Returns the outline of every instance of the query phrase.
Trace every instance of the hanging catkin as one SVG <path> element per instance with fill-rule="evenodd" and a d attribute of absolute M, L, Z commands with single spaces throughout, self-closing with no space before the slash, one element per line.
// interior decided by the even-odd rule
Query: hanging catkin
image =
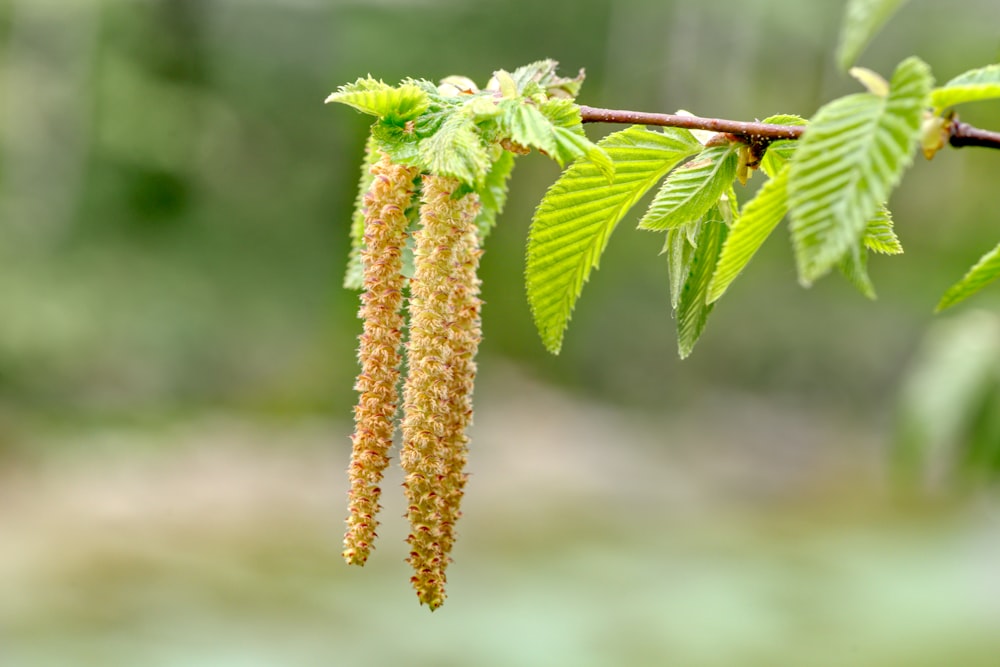
<path fill-rule="evenodd" d="M 370 168 L 374 179 L 364 198 L 364 247 L 361 252 L 364 276 L 359 316 L 364 321 L 358 353 L 361 369 L 355 387 L 359 395 L 355 411 L 352 457 L 348 472 L 350 480 L 349 509 L 343 555 L 347 563 L 363 565 L 373 548 L 383 473 L 388 464 L 398 400 L 397 386 L 401 359 L 400 351 L 403 325 L 401 309 L 403 298 L 402 255 L 408 223 L 405 212 L 413 195 L 413 181 L 417 173 L 415 168 L 393 164 L 385 154 Z"/>
<path fill-rule="evenodd" d="M 459 184 L 456 179 L 424 175 L 419 229 L 415 234 L 415 273 L 410 282 L 410 334 L 407 346 L 408 370 L 404 391 L 403 445 L 400 460 L 406 475 L 407 515 L 411 525 L 409 562 L 415 572 L 411 580 L 420 601 L 435 609 L 444 602 L 447 566 L 466 477 L 464 470 L 468 440 L 465 432 L 472 415 L 471 397 L 475 372 L 474 360 L 480 337 L 477 267 L 480 254 L 474 221 L 480 205 L 476 194 L 452 198 Z"/>

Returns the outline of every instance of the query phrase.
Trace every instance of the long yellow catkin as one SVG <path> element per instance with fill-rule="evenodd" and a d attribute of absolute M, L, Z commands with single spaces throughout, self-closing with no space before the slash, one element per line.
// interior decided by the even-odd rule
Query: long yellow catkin
<path fill-rule="evenodd" d="M 409 369 L 404 388 L 403 448 L 399 459 L 406 474 L 407 513 L 411 526 L 408 560 L 415 573 L 411 580 L 420 602 L 435 610 L 444 602 L 447 567 L 466 477 L 464 470 L 468 440 L 465 431 L 471 420 L 471 397 L 475 372 L 474 359 L 480 337 L 477 267 L 479 254 L 474 221 L 480 205 L 474 193 L 455 200 L 452 196 L 460 183 L 452 178 L 424 176 L 422 189 L 421 228 L 415 234 L 415 273 L 410 282 L 410 335 L 407 347 Z"/>
<path fill-rule="evenodd" d="M 417 174 L 417 169 L 394 164 L 384 155 L 371 168 L 373 182 L 364 197 L 365 215 L 364 247 L 362 254 L 364 285 L 359 315 L 364 321 L 358 352 L 361 369 L 355 387 L 359 395 L 355 411 L 355 429 L 352 439 L 352 457 L 348 472 L 350 480 L 349 509 L 343 556 L 349 564 L 364 565 L 373 548 L 383 473 L 388 464 L 398 399 L 397 385 L 401 360 L 403 284 L 402 255 L 408 223 L 405 213 L 413 195 L 413 181 Z"/>

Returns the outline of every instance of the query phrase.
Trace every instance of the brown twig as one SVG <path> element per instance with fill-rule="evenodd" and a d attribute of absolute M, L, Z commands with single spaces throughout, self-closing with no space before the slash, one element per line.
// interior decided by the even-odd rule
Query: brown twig
<path fill-rule="evenodd" d="M 986 130 L 975 127 L 966 123 L 955 120 L 949 125 L 949 144 L 954 147 L 975 146 L 993 148 L 1000 148 L 1000 133 Z"/>
<path fill-rule="evenodd" d="M 780 125 L 757 122 L 747 122 L 683 115 L 617 110 L 580 106 L 581 116 L 584 123 L 597 122 L 675 127 L 728 133 L 752 145 L 761 146 L 780 139 L 799 139 L 806 130 L 806 126 Z M 981 129 L 955 120 L 949 124 L 949 142 L 952 147 L 976 146 L 1000 149 L 1000 133 Z"/>

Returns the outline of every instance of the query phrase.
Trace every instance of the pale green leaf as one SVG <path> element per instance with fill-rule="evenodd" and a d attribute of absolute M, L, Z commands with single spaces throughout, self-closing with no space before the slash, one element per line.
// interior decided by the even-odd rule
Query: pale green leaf
<path fill-rule="evenodd" d="M 887 96 L 889 91 L 889 82 L 884 79 L 881 75 L 867 68 L 861 67 L 853 67 L 848 70 L 849 74 L 858 81 L 871 93 L 881 97 Z"/>
<path fill-rule="evenodd" d="M 481 208 L 476 220 L 477 228 L 479 232 L 480 242 L 484 240 L 494 226 L 497 216 L 501 213 L 506 203 L 509 179 L 515 162 L 514 155 L 505 150 L 493 164 L 484 181 L 483 185 L 477 189 L 481 204 Z"/>
<path fill-rule="evenodd" d="M 721 196 L 732 184 L 736 174 L 738 144 L 728 143 L 724 145 L 707 147 L 696 157 L 671 173 L 660 188 L 646 213 L 640 221 L 639 228 L 649 230 L 663 230 L 682 225 L 699 219 L 716 204 Z"/>
<path fill-rule="evenodd" d="M 914 149 L 919 137 L 923 111 L 931 82 L 930 68 L 918 58 L 909 58 L 900 64 L 892 78 L 889 96 L 884 98 L 868 93 L 850 95 L 833 101 L 820 109 L 802 138 L 790 163 L 788 190 L 792 233 L 800 281 L 807 286 L 837 264 L 847 251 L 859 243 L 867 224 L 912 162 Z"/>
<path fill-rule="evenodd" d="M 960 302 L 979 291 L 987 285 L 1000 277 L 1000 244 L 992 250 L 986 254 L 968 271 L 963 278 L 949 288 L 945 293 L 936 307 L 936 311 L 939 312 Z"/>
<path fill-rule="evenodd" d="M 869 220 L 863 238 L 863 244 L 869 250 L 882 254 L 893 255 L 903 253 L 903 248 L 894 230 L 894 226 L 891 214 L 887 207 L 883 204 L 877 211 L 874 217 Z"/>
<path fill-rule="evenodd" d="M 739 202 L 734 187 L 730 186 L 721 196 L 718 205 L 719 210 L 724 222 L 731 227 L 739 217 L 740 213 Z"/>
<path fill-rule="evenodd" d="M 420 143 L 419 150 L 424 169 L 436 175 L 456 177 L 468 186 L 477 187 L 481 185 L 492 164 L 488 151 L 479 134 L 475 123 L 467 116 L 460 114 L 453 114 L 444 122 L 436 133 Z"/>
<path fill-rule="evenodd" d="M 550 155 L 555 155 L 557 148 L 553 123 L 536 107 L 517 99 L 501 100 L 499 106 L 501 113 L 499 120 L 501 133 L 515 142 L 523 146 L 536 148 Z"/>
<path fill-rule="evenodd" d="M 557 73 L 558 61 L 547 59 L 517 68 L 512 75 L 519 92 L 523 94 L 530 91 L 532 83 L 546 95 L 551 96 L 569 98 L 576 98 L 585 77 L 584 71 L 580 70 L 577 76 L 573 78 L 560 77 Z"/>
<path fill-rule="evenodd" d="M 708 291 L 708 302 L 715 302 L 722 296 L 732 282 L 745 267 L 760 247 L 786 214 L 788 209 L 787 192 L 787 178 L 789 169 L 786 165 L 775 178 L 768 180 L 744 207 L 728 235 Z"/>
<path fill-rule="evenodd" d="M 573 100 L 564 98 L 552 98 L 539 105 L 539 111 L 549 119 L 553 125 L 571 130 L 580 134 L 584 133 L 583 132 L 582 124 L 579 107 Z"/>
<path fill-rule="evenodd" d="M 670 284 L 671 306 L 675 311 L 678 307 L 682 291 L 690 270 L 690 263 L 696 247 L 702 221 L 699 220 L 693 223 L 667 230 L 666 235 L 666 241 L 662 252 L 667 254 L 669 280 Z"/>
<path fill-rule="evenodd" d="M 1000 98 L 1000 64 L 994 64 L 966 72 L 954 78 L 942 86 L 934 89 L 931 93 L 931 103 L 936 109 L 941 110 L 962 103 Z"/>
<path fill-rule="evenodd" d="M 350 233 L 351 246 L 344 281 L 344 288 L 356 290 L 363 288 L 363 269 L 361 251 L 364 246 L 365 197 L 375 177 L 371 174 L 371 167 L 381 158 L 374 138 L 369 136 L 366 144 L 360 179 L 353 212 Z"/>
<path fill-rule="evenodd" d="M 419 87 L 411 83 L 404 83 L 397 87 L 390 86 L 381 81 L 368 77 L 343 86 L 326 98 L 325 103 L 335 102 L 348 105 L 362 112 L 374 115 L 385 121 L 400 124 L 417 117 L 429 107 L 429 99 L 427 93 Z"/>
<path fill-rule="evenodd" d="M 595 165 L 601 172 L 609 183 L 613 180 L 615 166 L 611 158 L 601 147 L 593 143 L 583 135 L 561 127 L 554 127 L 553 131 L 556 142 L 556 151 L 554 157 L 561 166 L 578 158 L 584 157 Z"/>
<path fill-rule="evenodd" d="M 855 61 L 874 35 L 902 5 L 907 0 L 848 0 L 837 48 L 837 61 L 841 69 L 846 71 Z"/>
<path fill-rule="evenodd" d="M 688 357 L 703 331 L 709 315 L 715 306 L 707 298 L 710 283 L 729 227 L 722 221 L 719 211 L 714 209 L 701 225 L 696 247 L 690 258 L 687 277 L 683 285 L 675 315 L 678 335 L 678 352 L 682 359 Z"/>
<path fill-rule="evenodd" d="M 598 145 L 611 158 L 615 167 L 614 178 L 610 183 L 594 162 L 578 160 L 550 187 L 535 213 L 529 234 L 526 273 L 528 299 L 537 328 L 546 347 L 555 354 L 560 350 L 564 332 L 576 301 L 592 270 L 598 266 L 600 257 L 616 225 L 633 205 L 677 164 L 700 150 L 701 146 L 687 130 L 668 128 L 662 131 L 651 131 L 640 125 L 606 136 Z"/>
<path fill-rule="evenodd" d="M 863 247 L 855 247 L 845 254 L 838 264 L 838 268 L 848 281 L 865 297 L 874 301 L 877 297 L 874 286 L 868 274 L 867 267 L 868 250 Z"/>

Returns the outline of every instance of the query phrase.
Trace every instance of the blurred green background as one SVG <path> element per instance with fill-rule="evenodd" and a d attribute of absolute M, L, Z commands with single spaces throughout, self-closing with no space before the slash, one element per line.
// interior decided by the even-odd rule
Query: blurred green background
<path fill-rule="evenodd" d="M 622 226 L 580 301 L 560 357 L 546 355 L 532 327 L 522 285 L 524 241 L 532 211 L 559 169 L 538 154 L 518 161 L 509 203 L 483 257 L 484 327 L 468 496 L 445 607 L 433 615 L 419 608 L 407 581 L 397 472 L 391 475 L 380 547 L 365 570 L 346 568 L 339 557 L 355 361 L 357 296 L 339 288 L 367 120 L 321 102 L 336 86 L 370 73 L 387 81 L 464 74 L 483 84 L 493 72 L 551 56 L 569 73 L 586 68 L 582 104 L 752 119 L 785 112 L 809 116 L 824 102 L 857 87 L 831 65 L 842 3 L 742 0 L 701 3 L 643 0 L 469 2 L 452 0 L 4 0 L 0 19 L 0 666 L 30 666 L 597 665 L 774 666 L 994 665 L 1000 645 L 1000 511 L 990 491 L 900 499 L 889 483 L 892 444 L 899 430 L 901 386 L 921 394 L 919 416 L 931 421 L 939 395 L 954 416 L 972 396 L 919 371 L 934 320 L 930 312 L 943 290 L 1000 237 L 997 192 L 1000 156 L 985 150 L 946 151 L 914 166 L 891 202 L 906 255 L 871 263 L 880 302 L 868 302 L 835 276 L 806 291 L 797 285 L 787 236 L 776 234 L 717 308 L 692 359 L 678 362 L 660 238 Z M 1000 59 L 1000 4 L 980 0 L 951 5 L 912 0 L 863 55 L 861 64 L 885 73 L 911 53 L 928 60 L 940 80 Z M 976 296 L 978 343 L 948 346 L 969 368 L 995 362 L 997 288 Z M 963 120 L 1000 129 L 1000 105 L 982 104 L 963 111 Z M 964 431 L 956 426 L 933 442 L 960 446 Z M 995 391 L 983 409 L 996 415 Z"/>

